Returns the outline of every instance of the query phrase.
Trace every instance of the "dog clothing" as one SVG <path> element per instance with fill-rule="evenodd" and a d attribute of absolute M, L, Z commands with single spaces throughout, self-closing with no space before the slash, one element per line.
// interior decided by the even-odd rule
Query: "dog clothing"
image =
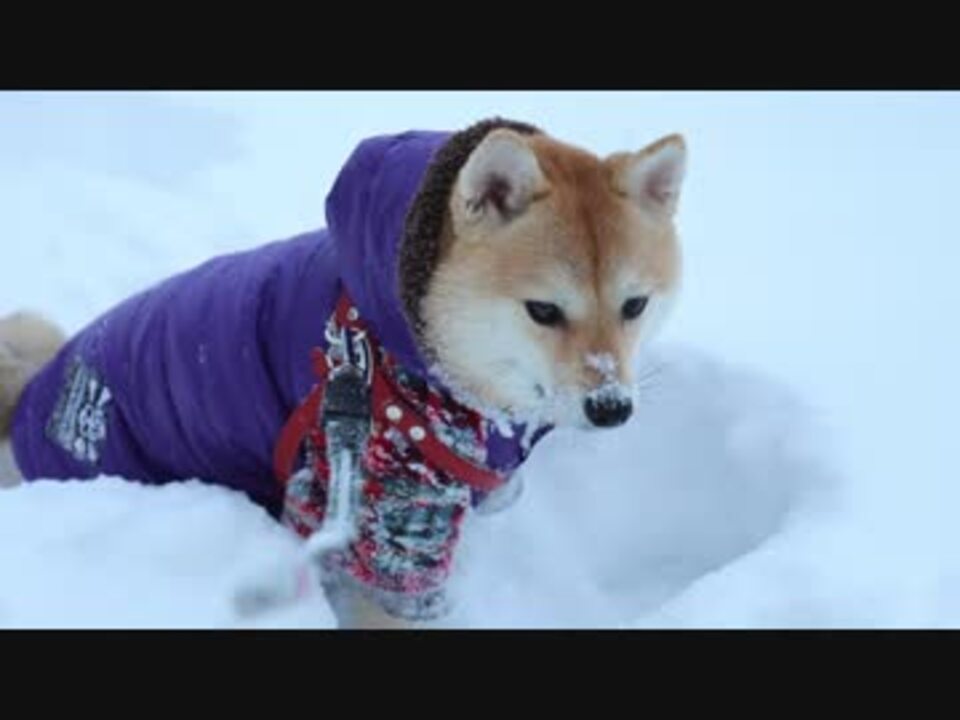
<path fill-rule="evenodd" d="M 458 172 L 484 136 L 499 126 L 530 134 L 537 129 L 509 121 L 489 120 L 457 133 L 415 131 L 363 140 L 342 168 L 326 201 L 326 228 L 214 259 L 131 297 L 78 332 L 25 389 L 13 418 L 12 437 L 15 460 L 26 479 L 87 479 L 109 474 L 152 484 L 193 478 L 239 490 L 301 535 L 307 536 L 323 522 L 324 488 L 330 473 L 323 458 L 323 430 L 307 411 L 320 395 L 344 332 L 368 339 L 367 349 L 389 394 L 381 405 L 374 404 L 370 438 L 364 460 L 363 506 L 357 540 L 332 559 L 330 570 L 374 599 L 388 612 L 411 619 L 434 618 L 447 610 L 446 586 L 463 517 L 495 494 L 503 495 L 514 472 L 550 428 L 502 424 L 458 400 L 435 374 L 429 346 L 424 341 L 420 304 L 439 259 L 444 215 Z"/>

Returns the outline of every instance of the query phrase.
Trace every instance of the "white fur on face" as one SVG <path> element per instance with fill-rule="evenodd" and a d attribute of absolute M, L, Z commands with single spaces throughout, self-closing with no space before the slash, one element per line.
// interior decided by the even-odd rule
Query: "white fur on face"
<path fill-rule="evenodd" d="M 566 368 L 558 367 L 548 346 L 537 337 L 537 333 L 565 331 L 561 329 L 539 328 L 533 324 L 521 302 L 513 298 L 479 300 L 464 293 L 461 297 L 455 292 L 434 292 L 429 302 L 442 304 L 442 311 L 429 313 L 434 319 L 429 331 L 443 377 L 470 404 L 485 412 L 503 412 L 516 421 L 549 422 L 556 425 L 589 428 L 594 427 L 585 414 L 584 402 L 598 393 L 633 399 L 636 394 L 630 380 L 620 381 L 621 372 L 629 379 L 631 368 L 622 368 L 609 352 L 589 354 L 582 359 L 584 366 L 597 372 L 602 380 L 594 387 L 584 387 L 564 377 Z M 655 332 L 669 305 L 669 298 L 660 294 L 653 294 L 642 316 L 633 322 L 638 325 L 638 334 L 629 362 L 632 366 L 642 346 Z"/>
<path fill-rule="evenodd" d="M 631 359 L 634 360 L 643 347 L 653 338 L 662 327 L 673 308 L 679 291 L 679 286 L 675 285 L 668 291 L 657 289 L 651 282 L 636 279 L 633 274 L 624 272 L 613 286 L 620 288 L 616 292 L 616 307 L 620 307 L 629 299 L 635 297 L 646 297 L 648 301 L 642 314 L 631 322 L 636 335 L 631 351 Z"/>
<path fill-rule="evenodd" d="M 511 299 L 492 299 L 479 302 L 474 298 L 448 296 L 445 300 L 435 295 L 427 302 L 443 302 L 443 312 L 431 313 L 434 319 L 429 331 L 441 365 L 448 376 L 463 390 L 488 404 L 493 400 L 504 411 L 521 414 L 533 413 L 551 386 L 549 361 L 523 325 L 527 321 L 522 305 Z"/>
<path fill-rule="evenodd" d="M 657 334 L 670 314 L 675 304 L 677 294 L 675 290 L 668 293 L 662 292 L 653 293 L 649 295 L 649 301 L 642 315 L 638 320 L 638 334 L 633 351 L 634 360 L 644 346 L 650 342 Z"/>

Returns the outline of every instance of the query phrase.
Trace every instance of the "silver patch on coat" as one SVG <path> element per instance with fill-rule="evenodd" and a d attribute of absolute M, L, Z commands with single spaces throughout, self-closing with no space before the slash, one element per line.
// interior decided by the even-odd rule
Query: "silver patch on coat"
<path fill-rule="evenodd" d="M 112 393 L 93 369 L 77 356 L 69 367 L 65 383 L 56 407 L 46 427 L 47 437 L 70 454 L 76 460 L 91 464 L 98 463 L 103 443 L 107 436 L 107 409 L 112 399 Z"/>

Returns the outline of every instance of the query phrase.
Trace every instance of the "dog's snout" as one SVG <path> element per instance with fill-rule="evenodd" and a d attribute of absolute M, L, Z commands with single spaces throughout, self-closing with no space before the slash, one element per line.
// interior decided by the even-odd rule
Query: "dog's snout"
<path fill-rule="evenodd" d="M 602 397 L 600 398 L 588 398 L 584 404 L 584 410 L 587 417 L 592 424 L 598 427 L 615 427 L 621 425 L 627 421 L 631 415 L 633 410 L 632 401 L 626 397 L 619 398 Z"/>

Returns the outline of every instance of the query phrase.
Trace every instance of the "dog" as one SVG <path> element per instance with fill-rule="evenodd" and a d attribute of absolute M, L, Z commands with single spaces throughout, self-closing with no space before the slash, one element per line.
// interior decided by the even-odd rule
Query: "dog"
<path fill-rule="evenodd" d="M 346 368 L 356 372 L 371 395 L 368 404 L 352 408 L 370 427 L 362 460 L 363 485 L 356 535 L 348 548 L 329 555 L 323 569 L 341 627 L 417 627 L 450 611 L 448 580 L 463 519 L 469 511 L 497 511 L 519 495 L 517 471 L 541 438 L 557 426 L 593 429 L 622 426 L 633 412 L 633 360 L 667 315 L 679 289 L 681 258 L 675 218 L 688 155 L 683 136 L 669 135 L 641 149 L 601 158 L 525 123 L 493 117 L 456 132 L 411 131 L 363 140 L 344 164 L 326 199 L 326 228 L 208 261 L 128 299 L 68 339 L 38 315 L 20 314 L 0 322 L 0 432 L 10 438 L 17 471 L 25 479 L 84 479 L 109 474 L 153 484 L 194 477 L 241 491 L 304 538 L 322 526 L 331 472 L 320 409 Z"/>

